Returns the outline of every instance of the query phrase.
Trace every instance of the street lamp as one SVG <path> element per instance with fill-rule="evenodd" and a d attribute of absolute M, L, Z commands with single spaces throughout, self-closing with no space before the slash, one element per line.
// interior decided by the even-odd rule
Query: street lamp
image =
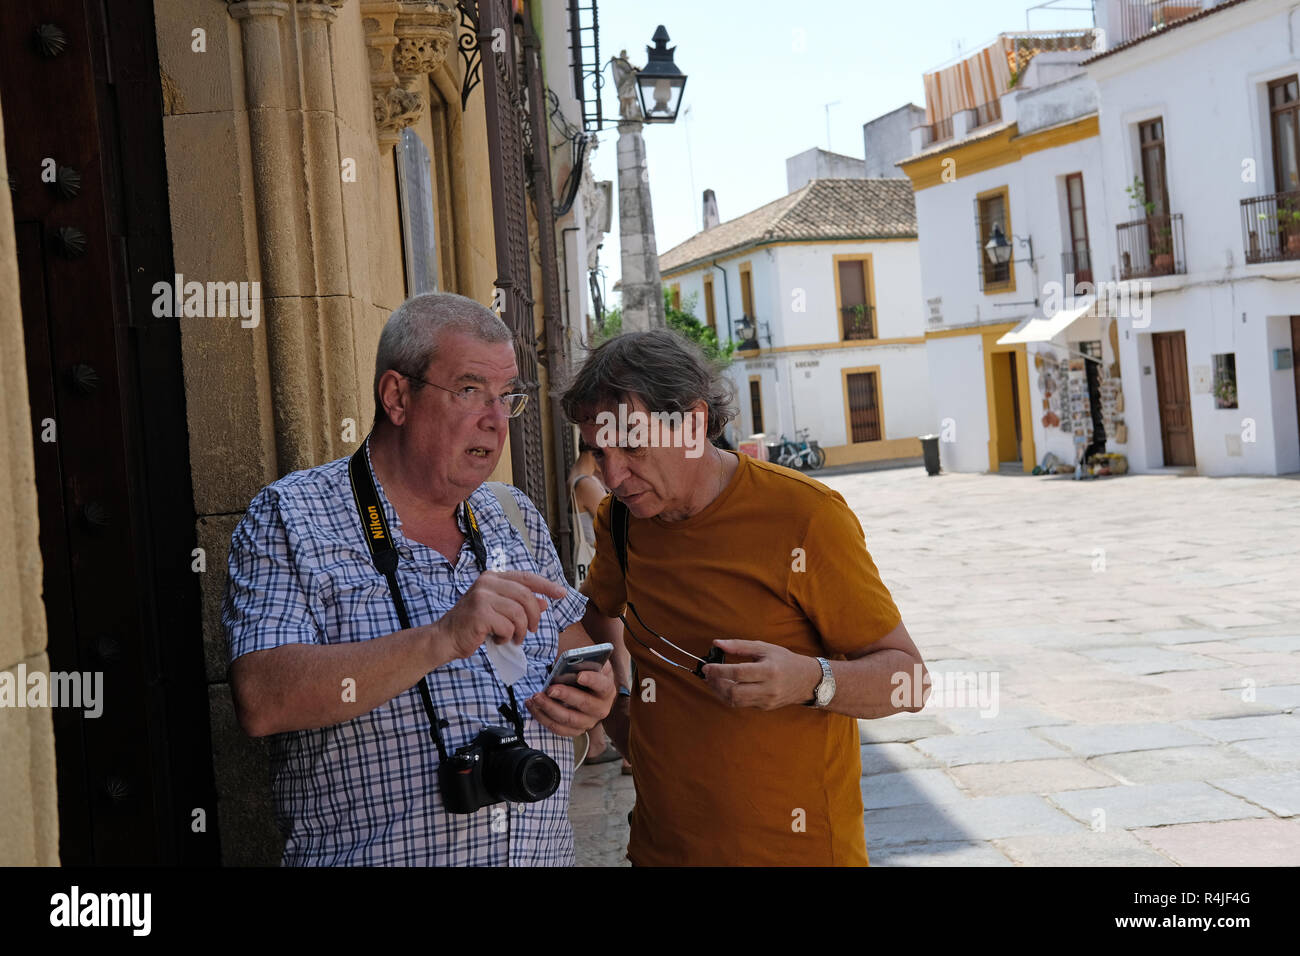
<path fill-rule="evenodd" d="M 652 38 L 654 47 L 646 46 L 648 60 L 646 66 L 637 73 L 637 85 L 644 121 L 648 123 L 672 123 L 676 119 L 687 76 L 681 73 L 674 62 L 674 49 L 667 46 L 669 35 L 663 25 L 659 25 Z"/>
<path fill-rule="evenodd" d="M 992 228 L 992 237 L 985 246 L 985 250 L 990 262 L 996 266 L 1006 265 L 1011 258 L 1012 248 L 1005 235 L 1000 223 L 995 223 Z"/>
<path fill-rule="evenodd" d="M 996 266 L 1006 265 L 1011 260 L 1014 248 L 1012 243 L 1004 233 L 1001 223 L 995 222 L 992 227 L 992 238 L 983 246 L 990 262 Z M 1028 248 L 1031 266 L 1036 270 L 1032 249 L 1032 237 L 1024 238 L 1013 236 L 1013 239 Z"/>

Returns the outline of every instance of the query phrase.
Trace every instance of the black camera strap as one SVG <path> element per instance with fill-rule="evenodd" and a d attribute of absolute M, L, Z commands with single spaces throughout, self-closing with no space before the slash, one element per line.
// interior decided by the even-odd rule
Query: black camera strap
<path fill-rule="evenodd" d="M 370 469 L 367 454 L 369 435 L 349 461 L 350 483 L 362 528 L 375 566 L 386 577 L 402 629 L 411 629 L 411 624 L 397 578 L 399 555 L 392 538 Z M 440 730 L 449 724 L 437 717 L 425 676 L 417 684 L 424 708 L 430 721 L 432 737 L 442 762 L 449 757 Z M 486 547 L 470 504 L 466 501 L 461 504 L 466 517 L 467 534 L 480 574 L 486 570 Z M 510 704 L 499 706 L 499 712 L 513 724 L 522 739 L 524 722 L 511 686 L 505 685 Z"/>

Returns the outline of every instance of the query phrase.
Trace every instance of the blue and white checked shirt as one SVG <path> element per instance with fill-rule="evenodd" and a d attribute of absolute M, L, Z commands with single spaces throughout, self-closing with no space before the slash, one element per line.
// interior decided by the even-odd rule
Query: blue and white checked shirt
<path fill-rule="evenodd" d="M 467 815 L 444 812 L 437 779 L 438 756 L 417 686 L 369 712 L 339 725 L 269 736 L 276 822 L 286 839 L 283 865 L 573 865 L 573 836 L 567 813 L 573 770 L 573 742 L 546 729 L 524 710 L 527 745 L 546 751 L 562 769 L 562 785 L 549 799 L 531 804 L 496 804 Z M 364 641 L 402 629 L 384 576 L 374 567 L 348 482 L 348 457 L 288 475 L 260 491 L 232 536 L 223 619 L 231 663 L 245 653 L 288 644 L 319 644 Z M 473 584 L 479 572 L 467 538 L 453 566 L 432 548 L 403 536 L 401 522 L 376 477 L 376 488 L 400 556 L 398 576 L 412 627 L 430 623 L 445 614 Z M 442 733 L 449 752 L 471 741 L 484 726 L 505 724 L 496 708 L 508 698 L 482 647 L 471 658 L 454 660 L 427 675 L 436 713 L 451 723 Z M 482 533 L 490 568 L 533 571 L 559 583 L 566 580 L 543 519 L 526 495 L 514 488 L 538 560 L 533 559 L 490 489 L 482 485 L 469 497 Z M 537 632 L 523 643 L 529 670 L 514 686 L 519 704 L 542 688 L 558 651 L 558 633 L 584 616 L 586 598 L 570 586 L 567 598 L 549 603 Z"/>

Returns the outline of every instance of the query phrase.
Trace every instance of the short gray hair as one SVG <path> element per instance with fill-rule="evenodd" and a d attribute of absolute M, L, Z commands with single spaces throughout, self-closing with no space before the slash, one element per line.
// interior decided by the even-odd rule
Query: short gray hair
<path fill-rule="evenodd" d="M 406 375 L 422 375 L 437 355 L 440 334 L 444 331 L 462 332 L 486 343 L 496 344 L 513 340 L 509 327 L 494 313 L 473 299 L 452 293 L 435 292 L 417 295 L 404 302 L 391 314 L 384 327 L 378 343 L 373 386 L 376 425 L 386 417 L 378 392 L 380 377 L 390 369 Z"/>
<path fill-rule="evenodd" d="M 622 333 L 594 349 L 562 393 L 561 402 L 565 415 L 573 422 L 589 421 L 596 408 L 616 405 L 634 396 L 639 397 L 651 412 L 684 412 L 701 399 L 708 407 L 707 432 L 709 440 L 718 437 L 727 423 L 737 414 L 735 386 L 723 372 L 723 366 L 709 360 L 696 344 L 670 329 L 655 329 L 651 331 Z"/>

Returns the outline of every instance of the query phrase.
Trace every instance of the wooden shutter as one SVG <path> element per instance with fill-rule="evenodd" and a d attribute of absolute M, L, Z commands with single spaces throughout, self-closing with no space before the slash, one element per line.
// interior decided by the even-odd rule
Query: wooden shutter
<path fill-rule="evenodd" d="M 848 399 L 852 442 L 876 441 L 881 440 L 880 416 L 877 398 L 876 373 L 872 372 L 848 374 L 847 379 Z"/>

